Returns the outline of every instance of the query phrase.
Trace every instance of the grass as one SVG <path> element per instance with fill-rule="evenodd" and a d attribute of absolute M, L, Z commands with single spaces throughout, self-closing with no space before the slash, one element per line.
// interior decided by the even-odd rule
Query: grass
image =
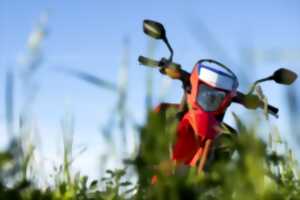
<path fill-rule="evenodd" d="M 36 185 L 34 181 L 25 175 L 32 156 L 32 150 L 24 151 L 28 153 L 18 151 L 18 145 L 13 145 L 5 151 L 0 153 L 0 199 L 300 199 L 300 192 L 299 169 L 291 151 L 286 148 L 284 152 L 278 153 L 275 148 L 282 143 L 274 132 L 267 143 L 258 137 L 259 131 L 255 126 L 248 127 L 235 115 L 239 135 L 234 142 L 235 154 L 232 159 L 228 160 L 219 159 L 209 168 L 208 172 L 198 175 L 194 168 L 185 169 L 175 168 L 168 164 L 170 143 L 173 139 L 176 121 L 167 121 L 163 118 L 153 113 L 149 113 L 146 124 L 140 129 L 141 142 L 138 155 L 135 159 L 126 161 L 126 167 L 133 166 L 139 178 L 139 182 L 135 184 L 126 180 L 126 168 L 113 171 L 107 170 L 106 175 L 99 180 L 89 180 L 89 177 L 80 175 L 80 173 L 75 174 L 71 172 L 70 163 L 72 144 L 65 141 L 65 151 L 63 165 L 56 173 L 57 179 L 56 184 L 41 188 Z M 72 130 L 72 120 L 62 122 L 65 132 L 71 133 L 66 130 Z M 155 185 L 151 185 L 151 177 L 155 174 L 159 178 Z M 18 157 L 22 157 L 20 166 L 12 170 Z"/>

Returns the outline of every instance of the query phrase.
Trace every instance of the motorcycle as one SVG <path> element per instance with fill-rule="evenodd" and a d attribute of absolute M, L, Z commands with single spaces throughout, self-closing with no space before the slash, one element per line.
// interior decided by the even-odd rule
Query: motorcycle
<path fill-rule="evenodd" d="M 144 20 L 143 25 L 143 32 L 154 39 L 162 40 L 170 51 L 170 58 L 162 58 L 158 61 L 144 56 L 139 56 L 138 60 L 140 64 L 147 66 L 158 68 L 161 73 L 173 79 L 181 81 L 184 94 L 181 102 L 177 104 L 163 103 L 156 107 L 155 111 L 162 114 L 171 107 L 177 109 L 177 116 L 179 121 L 176 130 L 176 140 L 172 150 L 172 160 L 177 163 L 181 163 L 185 165 L 197 167 L 197 172 L 199 173 L 208 168 L 208 161 L 212 157 L 218 156 L 218 148 L 216 144 L 219 138 L 223 136 L 221 126 L 230 130 L 230 132 L 235 133 L 234 129 L 223 121 L 224 116 L 227 109 L 232 103 L 238 103 L 248 109 L 255 109 L 260 108 L 265 109 L 267 113 L 277 117 L 279 110 L 275 107 L 266 103 L 259 95 L 254 93 L 256 86 L 261 83 L 267 81 L 274 81 L 279 84 L 290 85 L 297 79 L 297 74 L 289 69 L 281 68 L 275 71 L 272 75 L 254 82 L 248 93 L 243 93 L 237 89 L 239 84 L 237 77 L 232 70 L 220 62 L 212 59 L 202 59 L 197 62 L 190 73 L 182 69 L 180 64 L 173 62 L 173 58 L 174 52 L 168 40 L 164 26 L 158 22 L 150 20 Z M 232 150 L 226 154 L 230 157 L 232 154 Z"/>

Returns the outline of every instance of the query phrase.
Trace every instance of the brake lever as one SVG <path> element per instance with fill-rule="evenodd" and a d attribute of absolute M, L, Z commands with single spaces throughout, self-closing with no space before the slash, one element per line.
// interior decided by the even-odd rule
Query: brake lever
<path fill-rule="evenodd" d="M 146 66 L 151 67 L 160 67 L 159 64 L 160 66 L 160 61 L 157 61 L 153 59 L 143 56 L 139 56 L 138 59 L 139 63 Z"/>
<path fill-rule="evenodd" d="M 249 109 L 253 109 L 262 108 L 264 107 L 264 103 L 255 95 L 252 95 L 251 98 L 253 97 L 253 99 L 251 100 L 245 98 L 247 98 L 246 95 L 238 91 L 236 96 L 232 99 L 232 102 L 237 103 L 238 103 Z M 278 115 L 279 109 L 269 104 L 268 105 L 268 113 L 272 115 L 277 118 L 278 118 Z M 252 100 L 254 102 L 251 102 Z"/>
<path fill-rule="evenodd" d="M 183 89 L 188 93 L 190 93 L 191 89 L 189 78 L 190 77 L 190 73 L 186 72 L 187 71 L 181 69 L 181 65 L 170 61 L 170 60 L 165 58 L 161 58 L 160 61 L 157 61 L 153 59 L 142 56 L 139 56 L 138 60 L 140 64 L 141 64 L 152 67 L 158 67 L 160 73 L 166 75 L 171 78 L 174 79 L 180 80 L 182 81 Z"/>

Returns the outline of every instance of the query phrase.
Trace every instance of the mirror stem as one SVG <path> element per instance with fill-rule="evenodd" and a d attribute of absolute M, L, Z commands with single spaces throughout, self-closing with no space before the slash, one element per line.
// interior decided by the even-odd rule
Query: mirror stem
<path fill-rule="evenodd" d="M 250 92 L 249 90 L 248 94 L 252 94 L 257 84 L 259 84 L 259 83 L 271 80 L 273 80 L 273 76 L 271 76 L 261 79 L 258 80 L 254 82 L 250 89 Z"/>
<path fill-rule="evenodd" d="M 169 61 L 172 62 L 173 58 L 173 54 L 174 54 L 173 50 L 170 44 L 169 43 L 168 39 L 165 37 L 164 36 L 163 40 L 167 46 L 171 54 L 169 58 Z"/>

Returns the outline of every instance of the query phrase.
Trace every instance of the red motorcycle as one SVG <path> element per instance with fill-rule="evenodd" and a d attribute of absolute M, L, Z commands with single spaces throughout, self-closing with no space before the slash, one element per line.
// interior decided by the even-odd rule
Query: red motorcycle
<path fill-rule="evenodd" d="M 267 105 L 259 96 L 253 93 L 257 84 L 266 81 L 272 80 L 280 84 L 290 85 L 297 79 L 297 74 L 287 69 L 282 68 L 275 71 L 272 75 L 254 82 L 249 92 L 245 95 L 237 90 L 239 83 L 236 75 L 230 69 L 220 62 L 210 59 L 204 59 L 197 62 L 194 67 L 191 73 L 187 72 L 181 68 L 179 64 L 173 62 L 173 50 L 167 39 L 165 30 L 162 24 L 149 20 L 144 20 L 143 25 L 144 33 L 153 38 L 162 40 L 167 46 L 171 54 L 168 59 L 164 58 L 158 61 L 142 56 L 141 55 L 138 59 L 141 64 L 153 67 L 158 67 L 160 72 L 168 76 L 173 79 L 180 80 L 183 86 L 184 94 L 180 104 L 161 103 L 155 110 L 160 113 L 164 113 L 168 108 L 176 108 L 178 111 L 177 115 L 179 119 L 176 141 L 173 147 L 172 156 L 172 160 L 178 163 L 182 163 L 189 166 L 197 166 L 198 173 L 202 171 L 207 167 L 207 161 L 215 151 L 212 150 L 215 143 L 222 133 L 220 127 L 225 126 L 232 132 L 236 131 L 223 121 L 225 112 L 232 102 L 240 104 L 249 109 L 264 108 L 271 114 L 276 116 L 279 110 L 275 107 L 271 105 Z"/>

